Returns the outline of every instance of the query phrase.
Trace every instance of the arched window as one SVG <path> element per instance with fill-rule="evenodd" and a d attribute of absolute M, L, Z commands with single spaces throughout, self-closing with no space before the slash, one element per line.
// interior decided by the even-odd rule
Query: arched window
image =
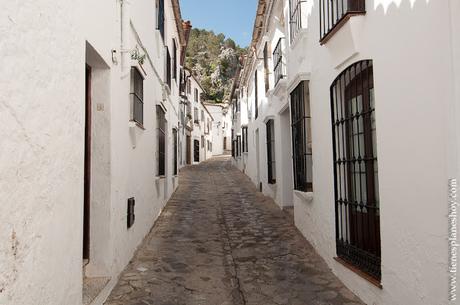
<path fill-rule="evenodd" d="M 380 222 L 379 206 L 378 173 L 376 145 L 375 108 L 372 60 L 365 60 L 353 64 L 340 74 L 332 84 L 330 93 L 331 97 L 334 155 L 335 191 L 336 229 L 337 256 L 359 268 L 379 281 L 381 277 Z"/>

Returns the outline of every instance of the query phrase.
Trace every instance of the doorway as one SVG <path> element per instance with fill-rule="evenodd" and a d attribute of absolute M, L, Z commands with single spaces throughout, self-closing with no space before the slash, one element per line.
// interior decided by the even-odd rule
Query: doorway
<path fill-rule="evenodd" d="M 90 196 L 91 174 L 91 67 L 86 64 L 85 83 L 85 133 L 84 156 L 84 201 L 83 224 L 83 262 L 85 265 L 89 262 L 90 244 Z"/>
<path fill-rule="evenodd" d="M 187 165 L 190 165 L 191 163 L 191 137 L 190 135 L 186 135 L 186 161 Z"/>
<path fill-rule="evenodd" d="M 194 140 L 194 162 L 200 162 L 200 141 L 198 140 Z"/>

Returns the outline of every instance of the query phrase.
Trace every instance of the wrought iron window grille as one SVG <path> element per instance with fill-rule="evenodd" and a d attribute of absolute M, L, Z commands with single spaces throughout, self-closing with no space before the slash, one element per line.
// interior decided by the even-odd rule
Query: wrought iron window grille
<path fill-rule="evenodd" d="M 291 94 L 291 117 L 293 160 L 294 186 L 295 190 L 306 192 L 313 192 L 312 166 L 311 122 L 308 81 L 302 81 Z"/>
<path fill-rule="evenodd" d="M 335 195 L 336 232 L 336 244 L 338 257 L 349 263 L 377 280 L 381 280 L 380 216 L 379 205 L 378 172 L 375 115 L 375 109 L 373 75 L 373 66 L 371 60 L 365 60 L 353 64 L 341 73 L 331 85 L 330 93 L 331 97 L 333 144 Z"/>
<path fill-rule="evenodd" d="M 268 183 L 271 184 L 275 184 L 276 182 L 276 168 L 275 145 L 275 135 L 274 120 L 272 119 L 267 121 L 266 125 L 266 129 L 267 151 L 267 159 L 268 179 Z"/>
<path fill-rule="evenodd" d="M 132 109 L 131 116 L 131 120 L 143 126 L 143 104 L 144 106 L 143 99 L 143 77 L 136 67 L 131 67 L 131 94 L 130 92 Z"/>

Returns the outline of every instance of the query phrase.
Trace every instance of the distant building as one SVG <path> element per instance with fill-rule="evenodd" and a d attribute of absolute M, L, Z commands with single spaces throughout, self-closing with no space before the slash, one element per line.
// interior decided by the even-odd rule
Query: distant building
<path fill-rule="evenodd" d="M 230 149 L 231 145 L 231 116 L 228 112 L 228 103 L 223 103 L 219 104 L 219 103 L 208 102 L 204 104 L 214 119 L 213 124 L 212 131 L 212 135 L 213 155 L 217 156 L 226 154 Z"/>

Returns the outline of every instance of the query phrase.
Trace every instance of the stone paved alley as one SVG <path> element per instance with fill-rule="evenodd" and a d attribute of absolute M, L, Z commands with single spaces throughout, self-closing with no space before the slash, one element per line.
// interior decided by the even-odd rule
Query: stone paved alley
<path fill-rule="evenodd" d="M 201 305 L 270 305 L 274 304 L 311 305 L 344 304 L 349 305 L 362 304 L 331 272 L 323 261 L 295 228 L 290 217 L 279 209 L 271 200 L 258 192 L 247 177 L 231 165 L 228 158 L 221 157 L 182 170 L 180 185 L 154 227 L 121 277 L 118 284 L 105 304 L 110 305 L 178 305 L 186 304 Z"/>

